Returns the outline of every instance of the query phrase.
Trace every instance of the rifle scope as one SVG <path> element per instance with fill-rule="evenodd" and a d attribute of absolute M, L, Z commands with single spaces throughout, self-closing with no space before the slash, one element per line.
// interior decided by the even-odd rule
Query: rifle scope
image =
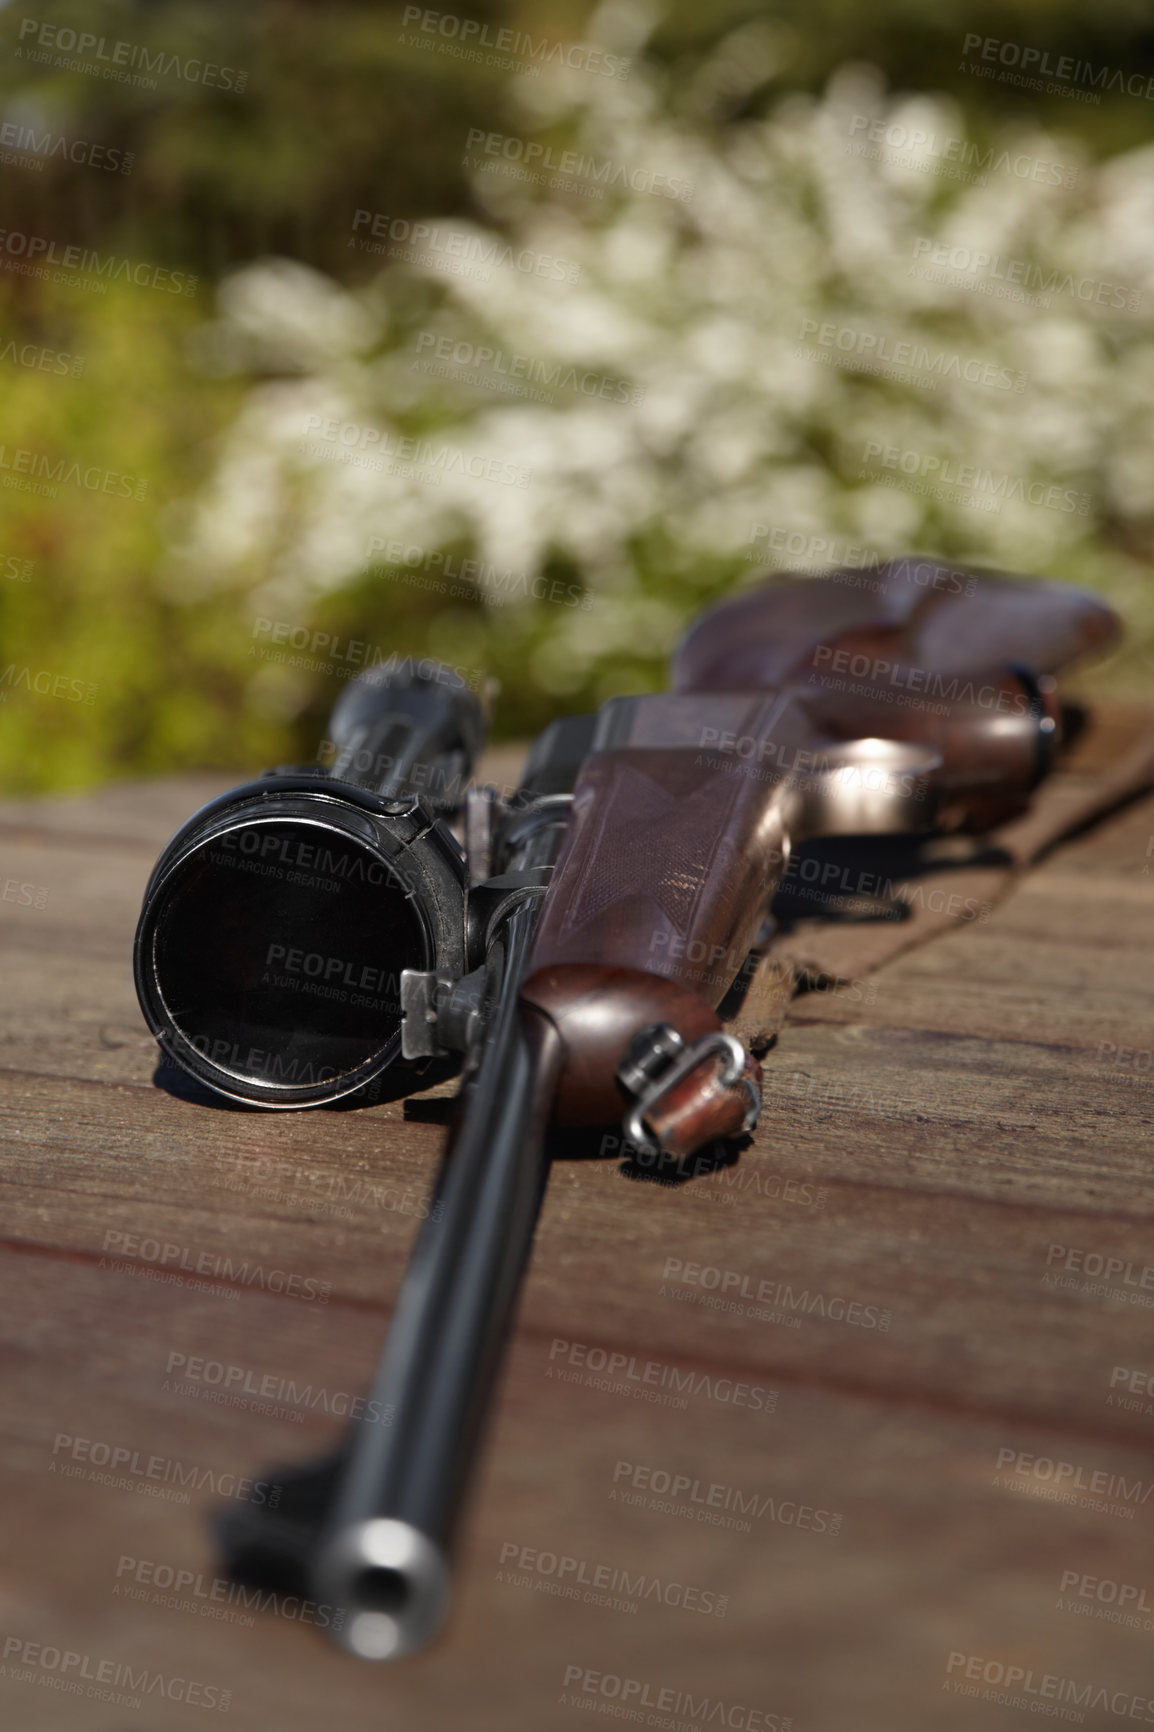
<path fill-rule="evenodd" d="M 424 662 L 395 671 L 380 667 L 364 672 L 343 693 L 330 718 L 331 766 L 275 770 L 210 802 L 187 822 L 163 851 L 146 890 L 133 953 L 136 987 L 145 1018 L 166 1055 L 201 1082 L 233 1099 L 281 1109 L 332 1102 L 369 1082 L 400 1057 L 400 976 L 404 969 L 466 971 L 466 866 L 463 851 L 439 813 L 458 802 L 485 735 L 483 708 L 462 677 L 441 664 Z"/>

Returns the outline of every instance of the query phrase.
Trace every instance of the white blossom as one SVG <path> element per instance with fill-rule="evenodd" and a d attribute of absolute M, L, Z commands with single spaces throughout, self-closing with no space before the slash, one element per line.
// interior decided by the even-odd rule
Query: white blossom
<path fill-rule="evenodd" d="M 665 650 L 677 634 L 679 610 L 663 598 L 656 549 L 672 548 L 678 574 L 698 589 L 752 575 L 769 531 L 853 540 L 883 556 L 914 547 L 1123 588 L 1136 583 L 1154 461 L 1154 146 L 1092 167 L 1075 141 L 1017 126 L 971 150 L 958 107 L 939 95 L 887 95 L 874 68 L 843 67 L 821 98 L 785 97 L 766 118 L 715 131 L 709 103 L 773 63 L 773 28 L 742 26 L 703 69 L 682 113 L 639 62 L 627 81 L 560 73 L 520 82 L 527 137 L 563 126 L 582 156 L 625 167 L 637 182 L 585 198 L 478 170 L 478 195 L 501 229 L 436 219 L 472 243 L 565 262 L 565 276 L 494 262 L 486 279 L 446 270 L 444 258 L 386 267 L 369 290 L 352 293 L 301 265 L 263 260 L 228 279 L 202 350 L 214 365 L 258 374 L 174 554 L 169 579 L 191 597 L 222 585 L 299 614 L 365 569 L 373 543 L 409 540 L 426 549 L 464 538 L 487 566 L 536 572 L 558 551 L 574 564 L 598 605 L 580 616 L 537 603 L 531 673 L 551 690 L 572 690 L 623 644 Z M 602 7 L 605 42 L 638 42 L 647 26 L 639 8 Z M 688 200 L 637 189 L 651 173 L 694 184 Z M 498 363 L 434 361 L 440 343 L 501 356 Z M 947 138 L 967 144 L 956 177 L 935 152 Z M 991 478 L 982 490 L 938 481 L 969 467 Z M 883 142 L 917 133 L 936 142 L 903 151 Z M 904 342 L 922 348 L 922 362 L 887 362 Z M 529 477 L 526 486 L 491 478 L 495 468 Z M 433 463 L 404 455 L 416 439 Z"/>

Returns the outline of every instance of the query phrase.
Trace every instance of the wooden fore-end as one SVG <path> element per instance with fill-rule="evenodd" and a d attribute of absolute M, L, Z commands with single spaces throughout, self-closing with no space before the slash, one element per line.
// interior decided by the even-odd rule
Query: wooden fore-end
<path fill-rule="evenodd" d="M 620 1119 L 629 1102 L 616 1079 L 616 1069 L 638 1029 L 657 1023 L 671 1023 L 690 1046 L 722 1026 L 715 1012 L 699 995 L 651 973 L 599 964 L 560 963 L 534 969 L 521 987 L 521 1000 L 548 1017 L 563 1039 L 566 1057 L 555 1099 L 555 1116 L 564 1123 L 601 1124 Z"/>
<path fill-rule="evenodd" d="M 561 1123 L 595 1125 L 619 1121 L 630 1102 L 616 1078 L 617 1067 L 638 1030 L 658 1023 L 674 1026 L 689 1048 L 722 1028 L 717 1014 L 698 994 L 651 973 L 596 964 L 560 963 L 535 969 L 521 987 L 521 1002 L 547 1017 L 562 1039 L 565 1057 L 554 1099 L 554 1115 Z M 665 1094 L 647 1121 L 663 1147 L 680 1158 L 704 1144 L 740 1132 L 751 1102 L 750 1088 L 759 1100 L 764 1082 L 759 1064 L 747 1056 L 741 1083 L 722 1087 L 719 1064 L 713 1057 Z"/>
<path fill-rule="evenodd" d="M 615 1075 L 633 1036 L 648 1025 L 669 1024 L 689 1047 L 721 1027 L 715 1010 L 747 957 L 787 860 L 782 795 L 793 760 L 813 739 L 812 722 L 778 695 L 745 694 L 686 699 L 666 695 L 627 701 L 606 727 L 610 744 L 587 758 L 577 781 L 567 833 L 539 919 L 522 999 L 548 1015 L 562 1035 L 567 1057 L 556 1103 L 559 1119 L 592 1124 L 619 1118 L 630 1102 Z M 712 1058 L 688 1086 L 674 1088 L 661 1103 L 663 1145 L 681 1153 L 740 1128 L 751 1098 L 745 1083 L 717 1087 L 720 1065 Z M 710 750 L 721 737 L 773 740 L 773 754 L 784 751 L 785 764 L 762 760 L 754 771 L 740 758 Z M 747 1081 L 760 1088 L 760 1072 L 753 1066 Z"/>
<path fill-rule="evenodd" d="M 783 787 L 816 737 L 812 720 L 780 693 L 677 696 L 667 694 L 621 701 L 620 713 L 610 719 L 610 745 L 589 755 L 578 777 L 564 841 L 536 931 L 530 969 L 562 963 L 596 964 L 654 973 L 696 992 L 711 1005 L 719 1003 L 747 956 L 784 865 Z M 750 756 L 717 748 L 749 741 Z"/>

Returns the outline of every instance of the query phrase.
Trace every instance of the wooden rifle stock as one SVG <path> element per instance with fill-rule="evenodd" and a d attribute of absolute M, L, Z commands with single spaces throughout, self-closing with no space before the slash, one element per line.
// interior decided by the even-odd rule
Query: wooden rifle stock
<path fill-rule="evenodd" d="M 812 671 L 831 672 L 831 661 L 838 652 L 901 663 L 946 676 L 1020 664 L 1039 674 L 1054 674 L 1081 657 L 1111 647 L 1121 632 L 1117 616 L 1094 596 L 1059 582 L 984 572 L 912 554 L 867 572 L 843 567 L 819 577 L 784 576 L 717 605 L 695 621 L 680 642 L 673 657 L 672 684 L 676 691 L 751 689 L 807 682 Z"/>
<path fill-rule="evenodd" d="M 721 1027 L 716 1010 L 754 943 L 794 844 L 819 834 L 987 827 L 1019 810 L 1049 766 L 1060 723 L 1050 671 L 1113 640 L 1118 622 L 1096 599 L 1063 586 L 912 559 L 892 562 L 871 577 L 872 591 L 849 586 L 846 574 L 784 580 L 716 607 L 693 626 L 675 653 L 673 693 L 611 702 L 575 786 L 571 819 L 539 921 L 522 998 L 552 1019 L 566 1047 L 556 1106 L 561 1119 L 598 1124 L 619 1116 L 626 1096 L 616 1074 L 632 1035 L 642 1026 L 665 1022 L 689 1045 Z M 741 1090 L 713 1088 L 716 1124 L 733 1120 Z M 705 1113 L 700 1140 L 721 1134 Z"/>

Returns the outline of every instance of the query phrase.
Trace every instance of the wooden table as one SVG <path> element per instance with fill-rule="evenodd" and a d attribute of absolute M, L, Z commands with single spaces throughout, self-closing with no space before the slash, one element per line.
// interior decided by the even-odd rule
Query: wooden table
<path fill-rule="evenodd" d="M 582 1731 L 593 1712 L 631 1724 L 876 1732 L 1013 1728 L 1057 1712 L 1097 1729 L 1154 1716 L 1154 1414 L 1154 1238 L 1148 1178 L 1153 1092 L 1154 799 L 1133 804 L 1052 855 L 994 915 L 901 958 L 864 989 L 806 995 L 769 1058 L 770 1098 L 755 1144 L 729 1170 L 675 1188 L 626 1178 L 614 1158 L 566 1159 L 555 1167 L 496 1419 L 462 1545 L 455 1617 L 439 1647 L 389 1670 L 348 1660 L 287 1607 L 254 1616 L 219 1598 L 206 1515 L 244 1474 L 314 1454 L 339 1432 L 339 1409 L 367 1383 L 444 1134 L 435 1105 L 277 1115 L 203 1107 L 154 1086 L 155 1052 L 135 1005 L 128 955 L 142 888 L 159 847 L 184 816 L 229 779 L 191 778 L 0 807 L 0 1177 L 3 1181 L 3 1725 L 17 1732 L 201 1727 L 224 1704 L 236 1732 Z M 250 1266 L 244 1278 L 178 1273 L 227 1256 Z"/>

